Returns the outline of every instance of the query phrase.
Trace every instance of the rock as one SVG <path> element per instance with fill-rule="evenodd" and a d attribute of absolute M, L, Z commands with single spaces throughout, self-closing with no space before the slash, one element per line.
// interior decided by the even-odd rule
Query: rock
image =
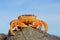
<path fill-rule="evenodd" d="M 37 29 L 31 28 L 33 27 L 28 26 L 27 28 L 23 28 L 22 30 L 16 31 L 12 31 L 16 34 L 13 36 L 14 35 L 10 35 L 4 36 L 6 35 L 0 35 L 0 40 L 60 40 L 60 37 L 59 37 L 46 33 L 43 34 L 43 31 L 41 31 Z M 21 28 L 20 27 L 20 29 L 21 29 Z M 2 38 L 2 36 L 3 36 L 3 37 Z"/>
<path fill-rule="evenodd" d="M 8 36 L 6 40 L 60 40 L 60 37 L 57 37 L 53 35 L 51 35 L 47 33 L 44 34 L 42 33 L 43 31 L 40 32 L 38 29 L 35 29 L 31 27 L 26 27 L 28 28 L 23 28 L 22 31 L 17 31 L 19 32 L 15 31 L 14 30 L 15 35 L 13 36 Z"/>
<path fill-rule="evenodd" d="M 4 34 L 0 34 L 0 40 L 4 40 L 6 37 L 6 35 Z"/>

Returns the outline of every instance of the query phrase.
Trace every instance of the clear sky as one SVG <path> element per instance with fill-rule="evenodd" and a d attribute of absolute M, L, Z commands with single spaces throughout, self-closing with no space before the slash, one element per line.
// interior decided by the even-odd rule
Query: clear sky
<path fill-rule="evenodd" d="M 4 33 L 7 34 L 9 29 L 9 24 L 11 20 L 17 19 L 18 16 L 24 14 L 35 14 L 37 17 L 37 19 L 43 20 L 47 22 L 48 26 L 49 26 L 48 33 L 53 34 L 59 36 L 60 36 L 60 0 L 0 0 L 0 33 Z"/>

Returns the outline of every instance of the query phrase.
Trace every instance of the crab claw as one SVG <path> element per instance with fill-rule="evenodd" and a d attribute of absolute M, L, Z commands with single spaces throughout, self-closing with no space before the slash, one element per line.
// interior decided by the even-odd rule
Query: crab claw
<path fill-rule="evenodd" d="M 28 27 L 26 24 L 25 27 Z"/>
<path fill-rule="evenodd" d="M 30 23 L 29 26 L 32 26 Z"/>

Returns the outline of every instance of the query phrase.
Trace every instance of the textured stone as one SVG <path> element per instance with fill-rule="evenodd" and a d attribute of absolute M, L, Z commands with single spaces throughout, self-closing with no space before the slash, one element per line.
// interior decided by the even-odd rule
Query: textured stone
<path fill-rule="evenodd" d="M 43 31 L 37 30 L 39 29 L 35 29 L 33 28 L 28 26 L 27 28 L 23 28 L 23 29 L 18 31 L 14 31 L 15 35 L 13 36 L 14 35 L 10 35 L 6 37 L 2 37 L 3 39 L 2 40 L 5 38 L 5 40 L 60 40 L 60 37 L 59 37 L 46 33 L 43 34 Z M 0 34 L 0 36 L 1 36 L 1 35 Z"/>
<path fill-rule="evenodd" d="M 0 40 L 4 40 L 6 37 L 6 35 L 2 34 L 0 34 Z"/>

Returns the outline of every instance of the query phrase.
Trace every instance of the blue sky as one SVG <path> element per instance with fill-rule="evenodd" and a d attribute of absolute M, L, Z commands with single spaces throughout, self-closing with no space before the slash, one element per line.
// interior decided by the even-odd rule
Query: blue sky
<path fill-rule="evenodd" d="M 59 36 L 60 36 L 60 0 L 0 0 L 0 33 L 3 33 L 7 34 L 9 29 L 9 24 L 11 20 L 17 19 L 18 16 L 24 14 L 35 14 L 37 16 L 37 20 L 38 19 L 46 21 L 49 27 L 48 33 L 53 34 Z"/>

